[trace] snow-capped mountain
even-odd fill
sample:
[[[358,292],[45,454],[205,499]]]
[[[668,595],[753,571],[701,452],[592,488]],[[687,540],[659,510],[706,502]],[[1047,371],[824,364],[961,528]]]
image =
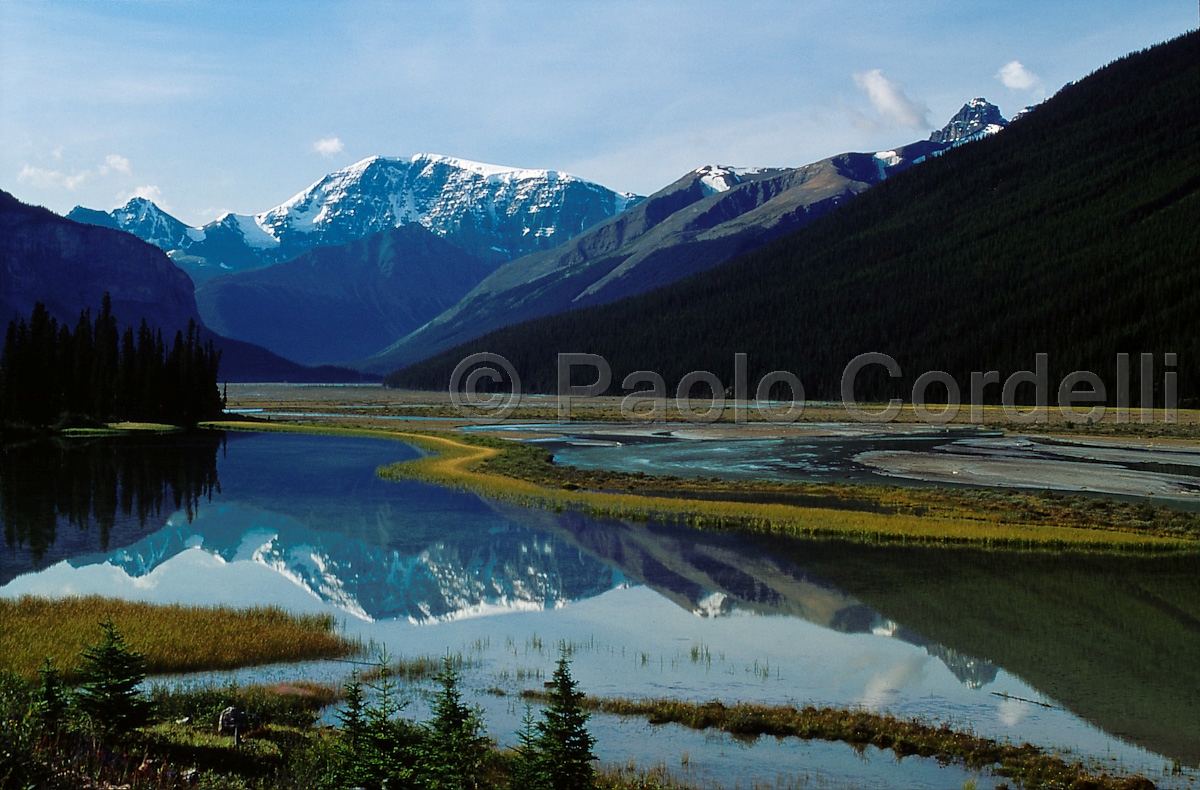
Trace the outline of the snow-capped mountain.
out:
[[[202,236],[202,232],[189,226],[168,214],[151,201],[140,197],[134,197],[123,206],[108,212],[77,207],[67,216],[71,219],[89,224],[109,227],[126,231],[164,250],[177,249]]]
[[[1002,117],[999,108],[983,98],[974,98],[966,103],[951,119],[947,125],[931,134],[929,140],[941,144],[954,144],[996,133],[1008,125],[1008,121]]]
[[[344,244],[390,228],[416,223],[480,256],[498,263],[559,244],[642,200],[639,196],[615,191],[566,173],[495,166],[433,154],[419,154],[409,158],[370,157],[327,176],[280,205],[255,215],[226,214],[201,228],[190,228],[145,199],[137,198],[108,213],[78,207],[68,216],[79,221],[120,228],[162,248],[198,281],[218,273],[260,267],[291,258],[312,247]]]
[[[388,228],[416,222],[443,236],[479,237],[496,254],[506,260],[540,249],[550,248],[640,200],[636,195],[618,193],[571,175],[552,171],[505,168],[437,155],[420,154],[409,159],[368,158],[325,178],[282,205],[254,218],[261,230],[282,242],[305,237],[304,246],[339,244]]]

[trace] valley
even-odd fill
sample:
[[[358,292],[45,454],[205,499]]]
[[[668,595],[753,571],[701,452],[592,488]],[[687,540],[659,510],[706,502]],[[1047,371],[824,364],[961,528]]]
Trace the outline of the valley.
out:
[[[1163,2],[1112,9],[753,5],[508,6],[233,5],[0,3],[0,197],[0,686],[0,790],[724,790],[737,787],[968,790],[1196,790],[1200,785],[1200,158],[1200,31]]]

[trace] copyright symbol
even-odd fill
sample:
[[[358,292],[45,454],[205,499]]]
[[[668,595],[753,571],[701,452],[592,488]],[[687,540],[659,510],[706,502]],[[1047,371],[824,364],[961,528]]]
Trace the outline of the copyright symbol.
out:
[[[519,405],[522,395],[520,378],[512,364],[503,356],[488,352],[480,352],[464,358],[453,370],[449,385],[450,400],[460,413],[476,424],[497,424],[506,419]],[[509,393],[491,392],[484,398],[479,391],[480,381],[485,379],[496,384],[503,384],[506,375],[511,384]]]

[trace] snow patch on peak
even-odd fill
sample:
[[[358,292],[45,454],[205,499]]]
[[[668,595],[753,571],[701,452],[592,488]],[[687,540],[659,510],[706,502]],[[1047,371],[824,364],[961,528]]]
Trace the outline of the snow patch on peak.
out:
[[[1010,123],[1025,115],[1036,108],[1036,105],[1030,105],[1020,110],[1013,115],[1010,119]]]
[[[880,161],[887,167],[892,167],[900,163],[902,159],[898,153],[894,150],[889,150],[887,151],[881,151],[874,154],[874,158]]]
[[[766,168],[743,168],[715,165],[705,165],[693,171],[699,177],[707,195],[714,194],[727,191],[740,184],[745,176],[757,174],[763,172]]]
[[[265,249],[279,246],[280,242],[267,228],[260,224],[262,215],[257,216],[239,215],[228,212],[218,218],[215,224],[227,227],[239,233],[249,246],[260,249]]]
[[[640,202],[641,197],[633,193],[625,192],[616,192],[614,198],[614,214],[618,214],[624,211],[633,202]]]
[[[743,182],[746,177],[764,173],[772,170],[772,168],[762,167],[737,167],[717,165],[705,165],[693,171],[707,187],[715,192],[721,192],[726,191]]]
[[[159,211],[158,207],[153,202],[146,198],[138,196],[136,196],[129,199],[123,208],[130,211],[139,210],[143,211],[152,210]]]
[[[418,153],[409,160],[414,163],[442,164],[457,169],[477,174],[489,179],[522,180],[528,179],[551,180],[579,180],[573,175],[548,170],[515,168],[484,163],[437,154]]]
[[[113,211],[113,215],[118,215],[127,221],[141,222],[149,218],[155,219],[165,217],[165,213],[153,202],[143,197],[133,197],[123,206]]]

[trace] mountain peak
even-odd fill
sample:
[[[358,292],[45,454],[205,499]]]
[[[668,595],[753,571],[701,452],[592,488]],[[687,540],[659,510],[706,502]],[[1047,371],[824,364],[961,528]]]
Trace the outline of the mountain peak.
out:
[[[951,144],[975,137],[994,133],[1007,126],[1008,121],[1003,118],[998,107],[980,96],[970,100],[952,117],[947,125],[931,134],[929,140],[936,143]]]
[[[549,177],[574,180],[578,177],[556,171],[541,169],[527,169],[496,165],[431,153],[420,153],[413,156],[410,160],[414,165],[418,163],[441,164],[460,170],[471,172],[487,177],[500,176],[505,176],[517,179],[538,178],[544,179]]]
[[[694,170],[693,174],[698,176],[708,195],[728,191],[744,181],[747,176],[751,176],[766,172],[769,168],[753,167],[734,167],[718,165],[704,165]]]
[[[638,196],[609,189],[579,177],[553,171],[505,167],[431,153],[419,153],[409,157],[371,156],[328,174],[277,207],[252,215],[227,213],[202,228],[189,228],[139,197],[111,212],[74,211],[74,219],[125,229],[175,255],[196,279],[220,272],[256,268],[285,260],[313,247],[339,245],[392,228],[416,222],[439,237],[458,236],[476,253],[493,264],[554,246],[640,201]]]
[[[166,216],[165,212],[151,200],[140,196],[136,196],[131,198],[122,206],[113,211],[129,216],[141,219],[150,216]]]

